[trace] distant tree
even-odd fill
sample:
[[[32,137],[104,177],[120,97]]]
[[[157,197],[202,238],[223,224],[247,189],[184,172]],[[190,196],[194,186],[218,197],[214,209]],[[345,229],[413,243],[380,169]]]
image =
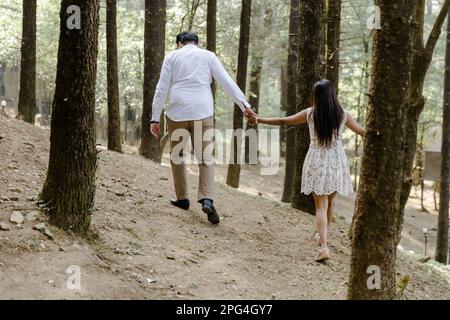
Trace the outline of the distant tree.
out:
[[[252,31],[252,40],[253,46],[250,50],[251,61],[250,63],[251,67],[249,85],[249,102],[253,110],[257,113],[259,112],[260,98],[261,94],[262,74],[267,42],[265,41],[268,37],[272,28],[273,20],[273,11],[271,7],[263,8],[259,6],[253,7],[254,11],[257,11],[258,17],[263,15],[264,21],[262,26],[258,26],[254,23],[254,27]],[[249,163],[250,139],[247,137],[245,141],[245,162]],[[250,129],[250,125],[247,123],[246,130]],[[252,128],[257,131],[257,124]]]
[[[150,159],[156,162],[161,162],[161,153],[159,139],[154,137],[150,131],[150,125],[152,110],[152,104],[154,95],[158,81],[164,58],[165,50],[165,36],[166,14],[166,0],[145,0],[145,6],[144,59],[144,80],[142,120],[140,154],[146,158]]]
[[[108,149],[117,152],[122,152],[121,137],[120,115],[119,100],[118,66],[117,55],[117,36],[116,13],[117,10],[116,5],[116,0],[107,0],[106,4],[107,8],[106,30],[107,54],[107,72],[108,94]]]
[[[208,0],[207,3],[207,50],[216,53],[217,23],[217,0]],[[211,85],[212,92],[215,99],[216,92],[215,81]]]
[[[192,30],[194,25],[194,21],[198,10],[202,3],[200,0],[188,0],[185,2],[186,6],[186,10],[187,8],[185,15],[182,17],[180,26],[179,31],[180,33],[184,30],[186,18],[188,20],[187,23],[187,30]]]
[[[286,117],[296,113],[297,99],[296,85],[297,81],[297,58],[298,44],[299,0],[291,0],[289,31],[289,46],[288,53],[287,76],[286,101]],[[284,183],[283,192],[281,202],[291,202],[292,198],[294,175],[296,165],[295,144],[295,127],[286,127],[286,159]]]
[[[372,73],[364,145],[360,181],[352,229],[352,246],[351,269],[347,295],[349,299],[393,299],[396,294],[396,276],[395,267],[397,247],[396,238],[401,231],[396,224],[399,218],[399,200],[403,178],[402,166],[404,129],[401,125],[408,107],[408,90],[410,82],[413,49],[412,17],[416,6],[415,0],[396,2],[389,0],[376,0],[381,12],[381,29],[375,31],[372,58]]]
[[[245,92],[247,76],[247,69],[249,48],[250,32],[251,10],[251,0],[242,0],[242,7],[240,25],[240,35],[237,74],[237,83],[243,92]],[[239,188],[240,172],[241,167],[239,163],[241,151],[241,145],[237,143],[241,140],[235,135],[232,142],[233,154],[233,163],[228,166],[227,179],[226,181],[227,185],[235,188]],[[243,114],[239,107],[235,105],[233,116],[233,130],[243,129]]]
[[[22,38],[21,49],[20,92],[19,90],[18,115],[23,117],[24,121],[34,124],[37,111],[36,102],[36,20],[37,0],[23,0]]]
[[[326,57],[327,61],[326,70],[326,78],[331,81],[334,85],[337,92],[339,88],[339,65],[340,39],[341,9],[341,0],[327,0],[327,48]]]
[[[325,0],[299,0],[299,25],[297,55],[298,60],[297,87],[297,113],[311,106],[311,91],[315,82],[323,78],[325,74],[325,21],[324,17],[325,9]],[[292,201],[292,205],[296,208],[311,214],[315,214],[315,207],[312,195],[301,194],[302,172],[303,165],[310,143],[309,130],[307,126],[298,126],[296,129],[296,165]]]
[[[449,217],[449,202],[450,192],[449,188],[450,184],[450,14],[448,14],[447,40],[446,44],[445,67],[444,92],[443,118],[442,131],[442,145],[441,152],[442,158],[441,162],[440,185],[440,192],[439,211],[437,231],[437,240],[435,258],[439,263],[447,264],[448,254],[448,239]]]
[[[98,45],[99,11],[99,0],[62,0],[60,15],[60,33],[55,94],[53,102],[53,109],[51,122],[50,153],[47,176],[41,196],[43,201],[46,205],[50,218],[50,222],[59,227],[83,235],[87,234],[89,229],[94,201],[95,189],[95,177],[97,165],[97,158],[95,124],[95,109],[96,99],[95,95]],[[82,24],[82,29],[68,29],[67,20],[72,14],[67,12],[68,7],[74,5],[79,6]]]

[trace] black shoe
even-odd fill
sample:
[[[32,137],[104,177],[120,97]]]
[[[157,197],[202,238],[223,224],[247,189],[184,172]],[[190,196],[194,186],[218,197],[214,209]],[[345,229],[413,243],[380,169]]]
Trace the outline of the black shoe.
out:
[[[188,199],[181,200],[171,199],[171,204],[176,207],[180,208],[184,210],[189,210],[190,202]]]
[[[213,204],[213,201],[209,199],[203,199],[202,201],[201,199],[202,207],[202,211],[206,213],[208,217],[208,221],[213,224],[219,224],[220,222],[220,218]]]

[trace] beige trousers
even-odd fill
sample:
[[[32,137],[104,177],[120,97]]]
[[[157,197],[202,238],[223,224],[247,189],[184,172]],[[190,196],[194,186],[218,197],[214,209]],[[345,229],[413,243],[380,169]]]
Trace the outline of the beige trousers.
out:
[[[170,135],[171,159],[171,165],[173,176],[174,184],[177,200],[189,199],[189,195],[187,183],[186,162],[184,158],[187,145],[190,136],[195,156],[198,162],[199,168],[199,176],[198,201],[207,198],[213,200],[215,189],[215,172],[213,150],[214,136],[213,132],[214,126],[213,116],[202,120],[194,121],[174,121],[167,118],[168,131]]]

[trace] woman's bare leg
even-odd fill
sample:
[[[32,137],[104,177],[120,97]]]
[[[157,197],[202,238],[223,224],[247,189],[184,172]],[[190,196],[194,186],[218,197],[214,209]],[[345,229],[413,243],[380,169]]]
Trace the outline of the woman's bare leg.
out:
[[[328,221],[328,225],[329,227],[332,221],[334,210],[334,203],[337,193],[337,192],[334,193],[328,196],[328,206],[327,213]]]
[[[327,213],[328,209],[328,196],[316,195],[314,192],[313,195],[316,207],[316,223],[318,234],[319,232],[320,240],[321,250],[327,249],[327,243],[328,221]]]

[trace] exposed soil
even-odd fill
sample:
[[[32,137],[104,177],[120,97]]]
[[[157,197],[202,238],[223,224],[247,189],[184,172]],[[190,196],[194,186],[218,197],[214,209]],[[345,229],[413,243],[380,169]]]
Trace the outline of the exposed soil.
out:
[[[0,221],[11,230],[0,232],[0,299],[280,299],[345,299],[349,269],[350,249],[347,233],[350,224],[343,218],[337,217],[330,233],[332,259],[323,265],[313,262],[317,244],[311,238],[314,232],[313,217],[276,201],[231,189],[219,182],[216,204],[223,218],[219,226],[213,226],[208,223],[198,204],[194,203],[189,211],[183,211],[169,206],[168,197],[173,194],[172,179],[169,168],[130,154],[123,155],[106,151],[100,151],[95,210],[93,217],[93,229],[98,232],[99,240],[88,242],[50,226],[52,239],[32,227],[38,223],[47,221],[47,217],[35,204],[45,178],[49,148],[48,139],[49,131],[0,115]],[[418,257],[399,251],[398,268],[399,279],[409,276],[411,280],[402,297],[408,299],[450,299],[450,272],[448,267],[438,267],[434,262],[420,263]],[[73,264],[81,268],[81,290],[69,290],[65,284],[69,276],[65,270]],[[28,218],[19,227],[8,221],[15,210]],[[193,194],[196,193],[197,177],[190,174],[189,183]],[[247,182],[252,181],[256,187],[260,178],[247,176]]]

